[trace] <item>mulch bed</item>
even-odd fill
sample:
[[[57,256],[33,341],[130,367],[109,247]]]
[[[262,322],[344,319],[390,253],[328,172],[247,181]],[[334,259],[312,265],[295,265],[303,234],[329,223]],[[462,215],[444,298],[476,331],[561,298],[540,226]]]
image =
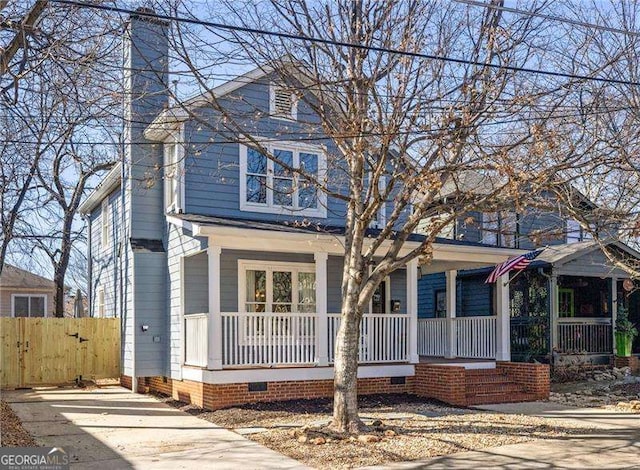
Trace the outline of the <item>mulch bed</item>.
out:
[[[31,436],[23,427],[19,419],[10,407],[5,401],[0,401],[0,445],[3,447],[34,447],[38,445]]]
[[[406,395],[376,395],[360,397],[360,416],[370,427],[365,436],[340,438],[321,432],[331,418],[332,399],[321,399],[251,404],[214,411],[207,411],[166,398],[163,401],[201,418],[230,429],[283,454],[298,460],[311,467],[326,469],[342,469],[400,461],[419,460],[462,451],[473,450],[540,439],[551,439],[584,432],[590,428],[564,424],[561,419],[547,419],[521,415],[503,414],[451,407],[437,402]]]

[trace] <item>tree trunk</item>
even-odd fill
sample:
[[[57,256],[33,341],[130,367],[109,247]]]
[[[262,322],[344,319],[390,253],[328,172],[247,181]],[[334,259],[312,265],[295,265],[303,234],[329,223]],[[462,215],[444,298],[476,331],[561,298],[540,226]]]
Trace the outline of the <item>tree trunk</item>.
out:
[[[357,388],[357,377],[360,331],[360,325],[362,313],[358,308],[358,293],[356,289],[356,292],[351,291],[343,303],[342,312],[342,320],[337,334],[334,369],[334,403],[332,428],[341,433],[358,433],[364,426],[358,417]]]

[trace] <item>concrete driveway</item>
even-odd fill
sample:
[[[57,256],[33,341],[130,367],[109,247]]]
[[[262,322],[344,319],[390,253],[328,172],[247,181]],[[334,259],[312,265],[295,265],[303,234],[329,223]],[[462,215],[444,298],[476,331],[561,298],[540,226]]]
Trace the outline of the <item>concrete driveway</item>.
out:
[[[548,402],[534,402],[478,406],[473,408],[505,413],[513,413],[552,418],[562,418],[569,425],[574,422],[593,428],[577,435],[550,440],[540,440],[485,449],[478,451],[462,452],[418,462],[403,462],[368,468],[373,469],[442,469],[455,470],[482,469],[640,469],[640,414],[612,411],[600,408],[576,408]]]
[[[25,429],[43,446],[60,446],[71,456],[72,468],[147,469],[202,469],[206,468],[227,469],[281,469],[306,468],[300,463],[223,428],[180,411],[149,396],[134,394],[123,388],[115,386],[90,390],[60,388],[6,391],[2,395],[21,420]]]

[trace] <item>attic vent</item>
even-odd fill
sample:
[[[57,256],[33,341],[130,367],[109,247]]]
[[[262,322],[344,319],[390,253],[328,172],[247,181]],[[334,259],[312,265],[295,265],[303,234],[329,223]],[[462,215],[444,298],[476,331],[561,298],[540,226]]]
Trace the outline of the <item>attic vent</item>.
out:
[[[271,86],[271,115],[276,117],[290,119],[295,119],[296,115],[297,107],[295,102],[293,93],[289,90],[275,86]]]

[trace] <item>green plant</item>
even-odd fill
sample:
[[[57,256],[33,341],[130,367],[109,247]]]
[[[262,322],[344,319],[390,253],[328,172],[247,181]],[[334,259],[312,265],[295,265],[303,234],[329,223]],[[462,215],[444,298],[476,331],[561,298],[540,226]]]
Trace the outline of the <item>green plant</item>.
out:
[[[618,333],[629,336],[632,339],[638,335],[638,330],[634,324],[629,319],[629,314],[628,309],[621,305],[618,309],[616,322],[615,327],[615,331]]]

